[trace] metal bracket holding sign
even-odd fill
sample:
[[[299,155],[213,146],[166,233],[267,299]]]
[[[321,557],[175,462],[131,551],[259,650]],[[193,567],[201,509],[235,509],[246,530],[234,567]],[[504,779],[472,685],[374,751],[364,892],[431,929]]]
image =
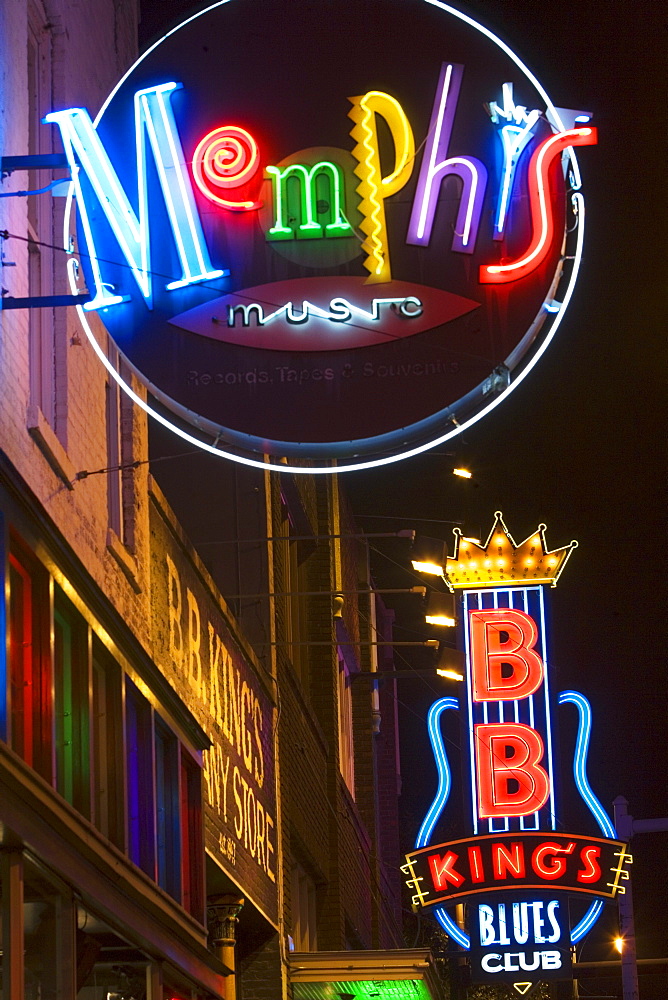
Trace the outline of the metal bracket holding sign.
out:
[[[85,294],[73,295],[32,296],[28,297],[15,297],[3,294],[0,298],[0,311],[19,309],[49,308],[82,305],[90,300],[90,295]]]

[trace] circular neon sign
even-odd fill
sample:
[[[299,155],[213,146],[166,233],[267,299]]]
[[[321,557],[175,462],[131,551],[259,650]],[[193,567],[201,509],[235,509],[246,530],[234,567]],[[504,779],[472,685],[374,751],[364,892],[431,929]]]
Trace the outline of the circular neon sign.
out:
[[[93,123],[82,108],[52,112],[72,168],[80,263],[92,301],[78,311],[91,342],[114,377],[152,415],[204,450],[252,465],[310,473],[366,468],[398,460],[445,441],[493,409],[531,370],[555,334],[572,294],[582,251],[584,205],[573,147],[597,141],[585,115],[557,111],[537,79],[498,37],[460,11],[436,0],[386,0],[300,10],[298,17],[285,18],[285,5],[223,0],[182,23],[147,51],[117,85]],[[158,405],[147,404],[124,383],[96,342],[87,317],[94,310]],[[77,270],[70,261],[71,286],[77,290]]]

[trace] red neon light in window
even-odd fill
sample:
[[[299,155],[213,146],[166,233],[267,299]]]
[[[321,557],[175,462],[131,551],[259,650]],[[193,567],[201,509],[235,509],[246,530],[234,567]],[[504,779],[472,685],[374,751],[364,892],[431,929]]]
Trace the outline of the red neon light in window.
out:
[[[557,855],[572,854],[575,847],[575,842],[569,842],[565,848],[551,841],[543,844],[535,850],[532,856],[532,866],[535,873],[544,879],[553,880],[560,878],[566,870],[567,864],[566,859]]]
[[[528,816],[542,808],[549,796],[550,786],[548,775],[539,763],[544,754],[543,740],[533,728],[520,723],[477,724],[474,728],[479,816],[483,818]],[[518,784],[517,789],[510,790],[511,779]]]
[[[232,125],[227,125],[218,128],[207,134],[199,143],[193,156],[192,168],[195,181],[201,192],[210,200],[224,208],[234,211],[246,211],[258,209],[261,203],[249,200],[233,201],[220,194],[230,189],[237,188],[251,180],[259,166],[259,149],[253,136],[243,128]]]
[[[518,699],[528,697],[538,689],[543,679],[543,661],[534,648],[538,638],[538,632],[534,620],[525,612],[515,609],[486,609],[470,611],[471,660],[473,681],[473,698],[474,702]],[[507,663],[511,668],[511,675],[503,677],[502,666]]]
[[[461,874],[454,869],[454,864],[459,860],[458,855],[449,851],[442,857],[435,855],[429,857],[429,863],[435,888],[439,889],[443,889],[447,887],[448,882],[457,887],[461,885],[466,879]]]
[[[586,867],[578,871],[577,876],[577,881],[585,883],[598,881],[601,875],[601,868],[598,862],[601,852],[600,848],[593,846],[581,849],[580,858]]]
[[[523,844],[514,841],[509,847],[501,843],[492,845],[494,879],[505,879],[509,873],[512,877],[525,878],[525,868]]]
[[[506,283],[523,277],[535,270],[547,256],[552,243],[554,232],[554,219],[549,197],[549,169],[554,159],[570,146],[597,144],[597,129],[588,127],[569,130],[553,135],[540,144],[532,156],[529,167],[529,190],[533,233],[529,247],[522,257],[511,263],[481,266],[478,280],[482,283]]]
[[[10,553],[9,657],[11,684],[12,747],[25,761],[29,766],[34,767],[34,731],[35,711],[39,706],[39,689],[33,668],[33,658],[36,653],[33,641],[33,587],[29,572],[14,555]]]

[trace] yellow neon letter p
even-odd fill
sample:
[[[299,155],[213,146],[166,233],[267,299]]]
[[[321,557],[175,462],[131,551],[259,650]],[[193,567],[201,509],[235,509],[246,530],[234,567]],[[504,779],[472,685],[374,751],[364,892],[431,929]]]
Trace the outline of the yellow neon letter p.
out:
[[[371,91],[361,97],[349,98],[353,106],[349,113],[354,125],[350,133],[356,144],[352,152],[358,163],[354,173],[361,179],[356,191],[360,196],[359,210],[363,217],[361,228],[366,237],[363,246],[367,254],[364,264],[370,275],[366,283],[380,283],[391,281],[391,272],[384,206],[384,201],[405,186],[412,173],[415,150],[412,129],[399,102],[385,92]],[[382,177],[376,120],[376,115],[381,115],[390,130],[395,152],[395,167],[388,176]]]

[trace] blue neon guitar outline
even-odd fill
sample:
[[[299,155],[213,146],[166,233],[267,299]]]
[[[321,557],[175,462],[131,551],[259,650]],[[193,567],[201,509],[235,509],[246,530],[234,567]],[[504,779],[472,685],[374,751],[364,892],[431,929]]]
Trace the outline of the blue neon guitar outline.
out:
[[[585,696],[573,690],[565,690],[558,695],[558,704],[574,704],[578,711],[578,728],[573,763],[573,774],[577,789],[604,836],[613,839],[617,836],[612,821],[592,789],[587,774],[587,760],[591,735],[592,717],[591,705]],[[428,846],[435,826],[448,801],[452,786],[451,771],[440,727],[441,716],[447,709],[459,710],[458,698],[444,697],[433,703],[428,713],[427,726],[438,774],[438,784],[435,796],[423,820],[414,845],[416,849]],[[455,922],[443,906],[434,909],[434,915],[444,931],[464,949],[470,949],[470,938]],[[595,900],[571,933],[571,943],[576,944],[587,934],[600,915],[603,905],[603,900]]]

